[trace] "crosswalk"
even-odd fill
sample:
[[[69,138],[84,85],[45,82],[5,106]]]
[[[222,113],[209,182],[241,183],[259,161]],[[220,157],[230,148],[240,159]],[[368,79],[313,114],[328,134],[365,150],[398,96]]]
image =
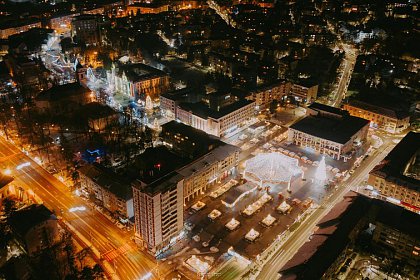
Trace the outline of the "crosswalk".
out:
[[[102,258],[108,261],[109,262],[121,255],[123,255],[127,253],[131,248],[132,247],[128,244],[125,244],[120,247],[107,252],[102,255]]]

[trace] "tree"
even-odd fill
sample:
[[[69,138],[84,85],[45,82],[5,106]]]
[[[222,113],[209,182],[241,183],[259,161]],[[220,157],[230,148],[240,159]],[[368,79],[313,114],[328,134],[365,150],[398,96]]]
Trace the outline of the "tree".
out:
[[[10,216],[13,212],[17,210],[16,201],[8,197],[7,197],[2,201],[4,215],[7,217],[11,217]]]

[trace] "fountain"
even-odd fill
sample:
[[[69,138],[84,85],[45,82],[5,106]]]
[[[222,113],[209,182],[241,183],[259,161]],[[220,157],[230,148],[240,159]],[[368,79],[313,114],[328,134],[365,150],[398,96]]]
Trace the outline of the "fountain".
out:
[[[315,180],[320,183],[325,183],[325,182],[327,178],[326,171],[326,167],[325,158],[323,155],[322,159],[319,164],[316,171],[315,176]]]

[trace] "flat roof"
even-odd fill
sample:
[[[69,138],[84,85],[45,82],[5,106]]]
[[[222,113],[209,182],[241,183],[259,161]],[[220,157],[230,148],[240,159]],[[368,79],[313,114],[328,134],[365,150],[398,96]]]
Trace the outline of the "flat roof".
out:
[[[242,150],[235,146],[229,144],[225,144],[215,148],[206,154],[194,161],[177,170],[177,172],[181,174],[185,177],[188,177],[194,174],[195,172],[203,170],[207,166],[224,159],[230,155],[236,152],[240,152]]]
[[[192,103],[182,103],[179,105],[182,109],[193,113],[193,114],[205,119],[209,118],[218,119],[231,113],[237,110],[255,102],[253,101],[242,99],[231,104],[223,107],[219,111],[209,108],[204,102]]]
[[[118,72],[121,76],[124,72],[128,80],[135,82],[149,79],[157,77],[161,77],[168,76],[165,72],[151,66],[141,63],[138,63],[134,64],[129,64],[123,65],[118,67]]]
[[[323,104],[321,103],[315,102],[308,106],[308,108],[309,108],[316,111],[327,112],[338,115],[342,115],[346,113],[346,111],[339,108],[334,107]]]
[[[225,143],[221,141],[218,137],[208,134],[205,132],[201,130],[192,127],[174,120],[162,125],[162,132],[164,133],[165,132],[178,133],[184,136],[186,136],[190,139],[194,139],[194,141],[198,142],[198,144],[210,145],[211,144],[220,145]]]
[[[11,214],[10,219],[9,217],[9,222],[11,226],[19,235],[23,236],[30,230],[34,227],[48,220],[57,220],[56,216],[47,208],[42,204],[33,204]]]
[[[369,121],[361,118],[350,116],[344,116],[340,118],[336,118],[321,116],[308,116],[303,119],[291,125],[290,128],[317,137],[338,143],[343,144],[347,143],[351,138],[355,134],[365,126],[369,125]]]
[[[89,178],[101,187],[109,191],[114,194],[121,199],[128,200],[132,198],[132,192],[130,182],[129,182],[115,173],[111,170],[99,164],[95,163],[93,164],[89,164],[82,167],[78,169],[78,173],[79,172],[83,174]]]
[[[183,100],[189,97],[189,95],[193,93],[194,89],[189,87],[184,88],[171,91],[161,94],[161,97],[163,97],[170,100],[176,101]]]
[[[365,110],[375,113],[383,115],[396,119],[403,119],[409,116],[409,114],[408,110],[404,110],[400,107],[398,106],[397,102],[392,106],[388,106],[383,103],[384,102],[379,102],[375,99],[373,100],[366,101],[356,100],[351,100],[349,101],[349,105]]]
[[[150,184],[156,181],[179,168],[183,166],[190,161],[177,155],[164,146],[158,146],[160,147],[149,148],[143,153],[135,159],[135,163],[131,166],[129,172],[132,173],[130,177],[137,179],[146,184]]]
[[[406,171],[411,166],[409,165],[417,163],[411,159],[420,155],[420,133],[409,132],[394,148],[385,158],[382,162],[373,169],[370,173],[375,175],[386,179],[387,181],[394,182],[399,185],[402,185],[414,190],[420,191],[420,181],[415,178],[406,175]]]

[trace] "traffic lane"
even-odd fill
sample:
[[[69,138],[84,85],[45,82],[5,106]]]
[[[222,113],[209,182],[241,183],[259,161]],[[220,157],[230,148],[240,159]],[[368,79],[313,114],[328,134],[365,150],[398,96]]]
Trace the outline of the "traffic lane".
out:
[[[46,203],[50,207],[57,213],[64,211],[63,216],[67,220],[72,224],[76,224],[75,227],[84,236],[92,236],[96,242],[95,246],[102,253],[115,249],[127,243],[127,234],[120,235],[108,229],[115,227],[115,225],[100,213],[96,213],[91,210],[87,210],[87,213],[82,215],[74,213],[67,213],[70,208],[78,206],[84,206],[84,201],[78,197],[69,196],[65,186],[59,181],[40,167],[35,162],[23,155],[12,160],[8,160],[7,164],[15,166],[27,161],[34,163],[24,169],[19,171],[16,175],[16,182],[29,189],[33,189]],[[125,255],[117,256],[116,261],[124,268],[124,274],[128,279],[132,279],[147,272],[155,264],[148,257],[140,258],[136,255],[140,254],[135,252],[137,248],[135,245],[130,245],[132,253],[127,253],[127,258],[122,257]],[[13,149],[9,143],[2,141],[3,146],[1,150],[1,154],[6,155],[15,152],[21,152],[17,149]],[[129,261],[132,259],[137,261],[143,258],[142,262],[136,263]],[[142,265],[143,261],[146,265]],[[106,238],[104,236],[105,232]]]
[[[83,206],[83,200],[72,197],[67,197],[67,199],[59,199],[64,197],[58,193],[52,193],[44,188],[43,186],[49,187],[48,182],[41,176],[35,180],[33,177],[25,172],[19,178],[17,182],[28,188],[32,188],[46,203],[49,208],[53,208],[57,214],[63,209],[63,218],[67,221],[83,236],[91,238],[92,243],[98,250],[101,254],[117,249],[127,243],[126,237],[116,233],[114,224],[101,214],[93,210],[87,209],[82,212],[76,212],[70,213],[68,210],[73,207]],[[135,245],[131,245],[129,256],[121,255],[115,258],[115,262],[119,263],[122,271],[118,271],[122,279],[134,279],[147,272],[155,264],[146,258],[136,258],[135,255],[139,253]],[[145,259],[141,262],[137,263],[130,261],[132,259],[138,260]],[[51,186],[52,191],[57,189]],[[59,206],[61,207],[51,207],[51,205]],[[32,172],[28,170],[29,174]]]
[[[90,210],[89,208],[82,212],[76,212],[70,213],[68,210],[74,207],[84,206],[83,203],[84,201],[75,197],[67,197],[67,199],[59,199],[60,195],[54,194],[41,187],[44,186],[49,186],[47,181],[44,178],[40,177],[36,180],[32,178],[29,174],[25,174],[24,181],[29,183],[26,187],[36,186],[34,190],[44,200],[49,202],[46,204],[61,205],[60,209],[55,208],[56,213],[60,213],[63,208],[63,217],[85,237],[93,237],[91,241],[101,254],[117,249],[121,246],[127,244],[127,237],[116,232],[115,225],[100,213],[94,210]],[[124,259],[123,255],[121,255],[116,258],[116,262],[125,263],[127,268],[124,271],[124,275],[127,275],[128,279],[132,277],[137,277],[147,271],[153,263],[151,262],[147,265],[131,263]],[[136,251],[135,245],[131,245],[130,251]],[[135,271],[130,268],[132,267],[136,267]],[[52,187],[51,189],[57,189]]]

